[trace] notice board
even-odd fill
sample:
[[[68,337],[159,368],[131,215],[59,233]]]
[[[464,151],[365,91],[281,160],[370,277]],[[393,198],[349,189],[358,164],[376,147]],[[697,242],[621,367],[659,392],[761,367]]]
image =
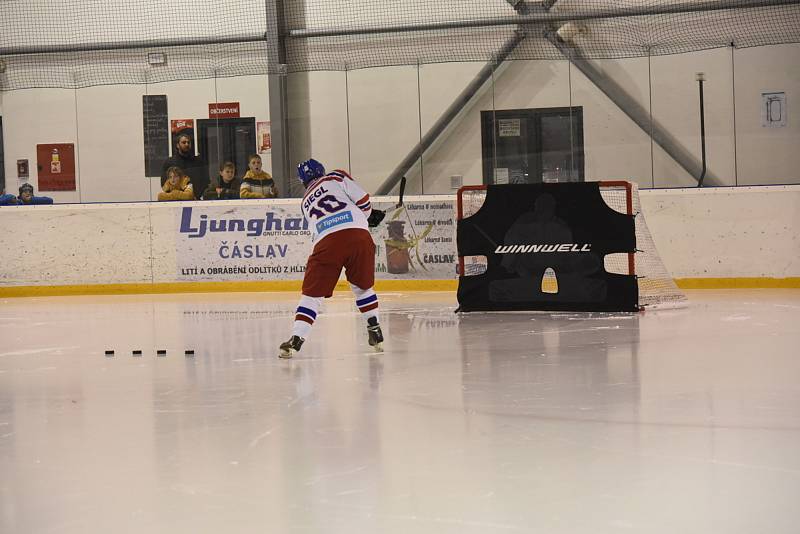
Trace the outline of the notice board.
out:
[[[169,155],[169,125],[166,95],[143,95],[143,122],[145,173],[147,177],[161,177],[161,167]]]

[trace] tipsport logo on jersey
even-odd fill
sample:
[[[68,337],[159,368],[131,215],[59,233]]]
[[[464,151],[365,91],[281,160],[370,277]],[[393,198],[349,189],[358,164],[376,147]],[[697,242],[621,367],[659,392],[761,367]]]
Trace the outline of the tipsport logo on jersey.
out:
[[[343,213],[330,216],[316,223],[317,232],[320,234],[329,229],[342,224],[352,223],[354,220],[351,211],[347,211]]]
[[[306,257],[311,250],[309,226],[300,213],[298,206],[272,205],[268,209],[262,204],[250,206],[237,205],[231,209],[230,204],[204,207],[183,207],[180,211],[176,244],[178,275],[180,280],[204,281],[209,280],[281,280],[302,278]]]

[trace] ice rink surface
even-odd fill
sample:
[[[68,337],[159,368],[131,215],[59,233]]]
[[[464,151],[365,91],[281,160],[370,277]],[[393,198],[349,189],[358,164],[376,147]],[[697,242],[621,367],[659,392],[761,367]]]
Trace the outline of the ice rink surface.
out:
[[[293,361],[278,360],[276,347],[288,337],[297,295],[289,293],[34,298],[0,300],[0,533],[100,533],[536,533],[793,534],[800,532],[800,290],[689,291],[690,308],[633,314],[537,313],[479,313],[456,316],[454,293],[380,293],[385,352],[376,355],[367,344],[365,328],[349,294],[341,292],[327,302],[310,338]]]

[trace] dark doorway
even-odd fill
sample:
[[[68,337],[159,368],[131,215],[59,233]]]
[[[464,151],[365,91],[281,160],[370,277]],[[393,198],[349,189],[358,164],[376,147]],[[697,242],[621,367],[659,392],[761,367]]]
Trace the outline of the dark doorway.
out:
[[[255,117],[247,118],[198,119],[198,147],[199,155],[209,164],[209,176],[217,176],[220,163],[227,161],[233,161],[236,166],[236,176],[241,177],[248,171],[248,157],[256,151],[256,126]]]
[[[582,107],[549,108],[487,111],[481,111],[482,134],[483,184],[565,182],[584,181],[584,161]]]

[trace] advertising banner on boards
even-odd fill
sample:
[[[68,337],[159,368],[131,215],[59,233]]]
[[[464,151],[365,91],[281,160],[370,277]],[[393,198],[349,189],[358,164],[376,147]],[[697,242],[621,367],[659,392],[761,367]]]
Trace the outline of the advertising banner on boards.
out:
[[[302,215],[299,203],[268,203],[253,200],[252,205],[240,203],[228,205],[221,203],[184,207],[176,213],[177,279],[181,281],[240,281],[299,280],[303,277],[306,260],[313,247],[309,225]],[[455,279],[457,262],[455,242],[454,201],[450,200],[407,201],[400,207],[378,200],[372,205],[387,212],[387,216],[379,226],[370,230],[376,245],[376,278],[381,279]]]

